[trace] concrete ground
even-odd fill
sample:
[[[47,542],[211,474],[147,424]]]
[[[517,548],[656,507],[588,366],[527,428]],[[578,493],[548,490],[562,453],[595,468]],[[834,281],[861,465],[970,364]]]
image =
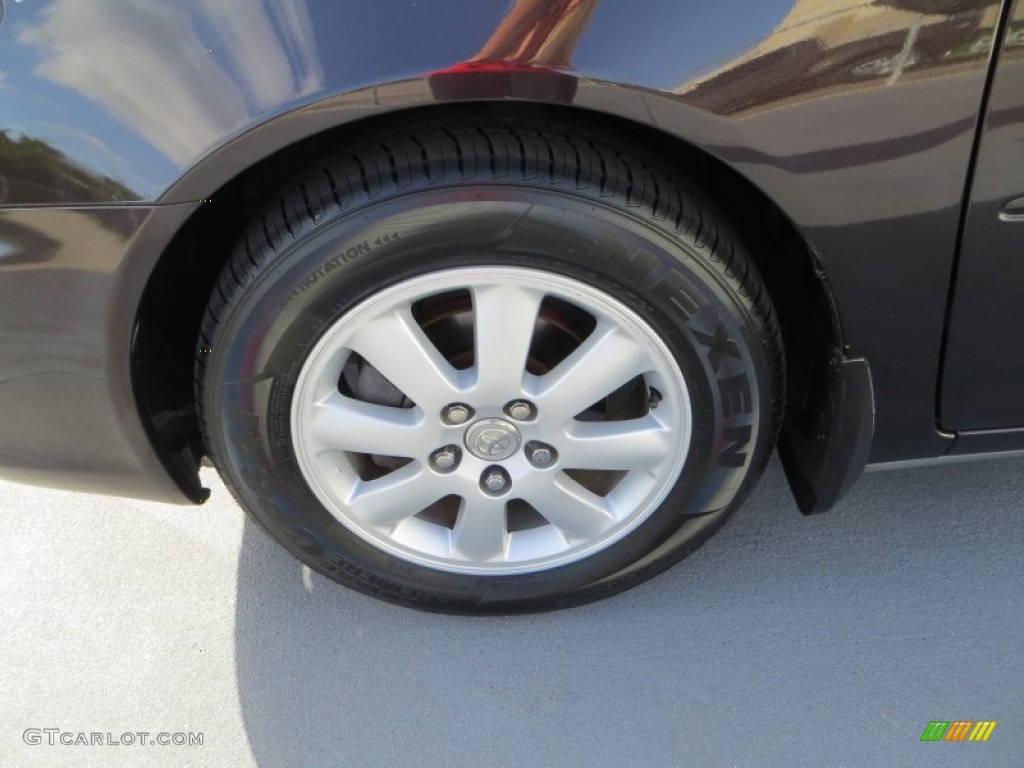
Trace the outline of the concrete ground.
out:
[[[4,532],[0,539],[0,766],[504,766],[1024,766],[1024,460],[1006,460],[867,475],[837,510],[805,520],[792,503],[777,463],[728,527],[686,562],[631,593],[572,611],[516,618],[468,619],[423,614],[373,601],[307,572],[249,522],[208,469],[213,501],[195,509],[0,485]],[[29,728],[122,739],[123,733],[202,732],[202,746],[74,745],[24,743]],[[998,724],[987,743],[920,742],[930,720],[996,720]]]

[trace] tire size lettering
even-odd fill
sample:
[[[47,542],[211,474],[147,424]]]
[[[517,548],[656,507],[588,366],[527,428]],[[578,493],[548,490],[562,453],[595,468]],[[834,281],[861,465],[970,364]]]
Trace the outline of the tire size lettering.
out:
[[[299,281],[294,291],[289,295],[289,300],[316,284],[320,279],[341,265],[352,262],[363,256],[368,254],[380,246],[392,243],[400,239],[398,232],[390,232],[377,237],[372,240],[363,240],[349,247],[332,258],[326,261]]]

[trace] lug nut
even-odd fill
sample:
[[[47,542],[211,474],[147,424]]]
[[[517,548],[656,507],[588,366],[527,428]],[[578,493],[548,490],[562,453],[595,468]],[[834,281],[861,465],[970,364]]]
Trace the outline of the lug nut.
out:
[[[481,477],[481,486],[487,492],[494,495],[499,495],[506,491],[510,484],[510,479],[506,472],[499,467],[491,467],[484,471]]]
[[[649,390],[649,398],[648,407],[652,410],[658,407],[663,398],[661,393],[655,388],[651,387]]]
[[[447,471],[453,469],[458,463],[460,456],[460,452],[457,446],[450,445],[440,448],[430,455],[430,463],[436,470],[443,471]]]
[[[542,443],[531,443],[527,445],[527,455],[530,462],[536,466],[541,467],[549,466],[556,458],[556,451],[551,447]]]
[[[535,409],[533,405],[526,401],[519,400],[510,402],[506,407],[505,411],[510,417],[519,421],[525,421],[533,419],[535,414]]]
[[[444,410],[442,416],[443,420],[449,424],[455,425],[462,424],[469,420],[473,413],[473,409],[466,405],[457,403],[447,406]]]
[[[534,463],[544,465],[550,463],[552,456],[550,450],[543,448],[539,448],[534,451],[531,456]]]

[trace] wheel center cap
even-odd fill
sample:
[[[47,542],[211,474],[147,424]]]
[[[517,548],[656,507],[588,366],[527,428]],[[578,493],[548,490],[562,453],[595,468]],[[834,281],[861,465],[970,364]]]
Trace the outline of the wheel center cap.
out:
[[[467,449],[476,457],[486,461],[500,461],[513,455],[520,448],[521,440],[519,430],[511,423],[501,418],[485,418],[477,421],[466,431],[465,442]]]

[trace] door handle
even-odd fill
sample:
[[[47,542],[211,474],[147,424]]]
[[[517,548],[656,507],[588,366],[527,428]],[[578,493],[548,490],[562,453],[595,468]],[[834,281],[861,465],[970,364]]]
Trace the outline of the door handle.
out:
[[[999,214],[1000,221],[1009,222],[1024,222],[1024,196],[1011,200],[1005,204]]]

